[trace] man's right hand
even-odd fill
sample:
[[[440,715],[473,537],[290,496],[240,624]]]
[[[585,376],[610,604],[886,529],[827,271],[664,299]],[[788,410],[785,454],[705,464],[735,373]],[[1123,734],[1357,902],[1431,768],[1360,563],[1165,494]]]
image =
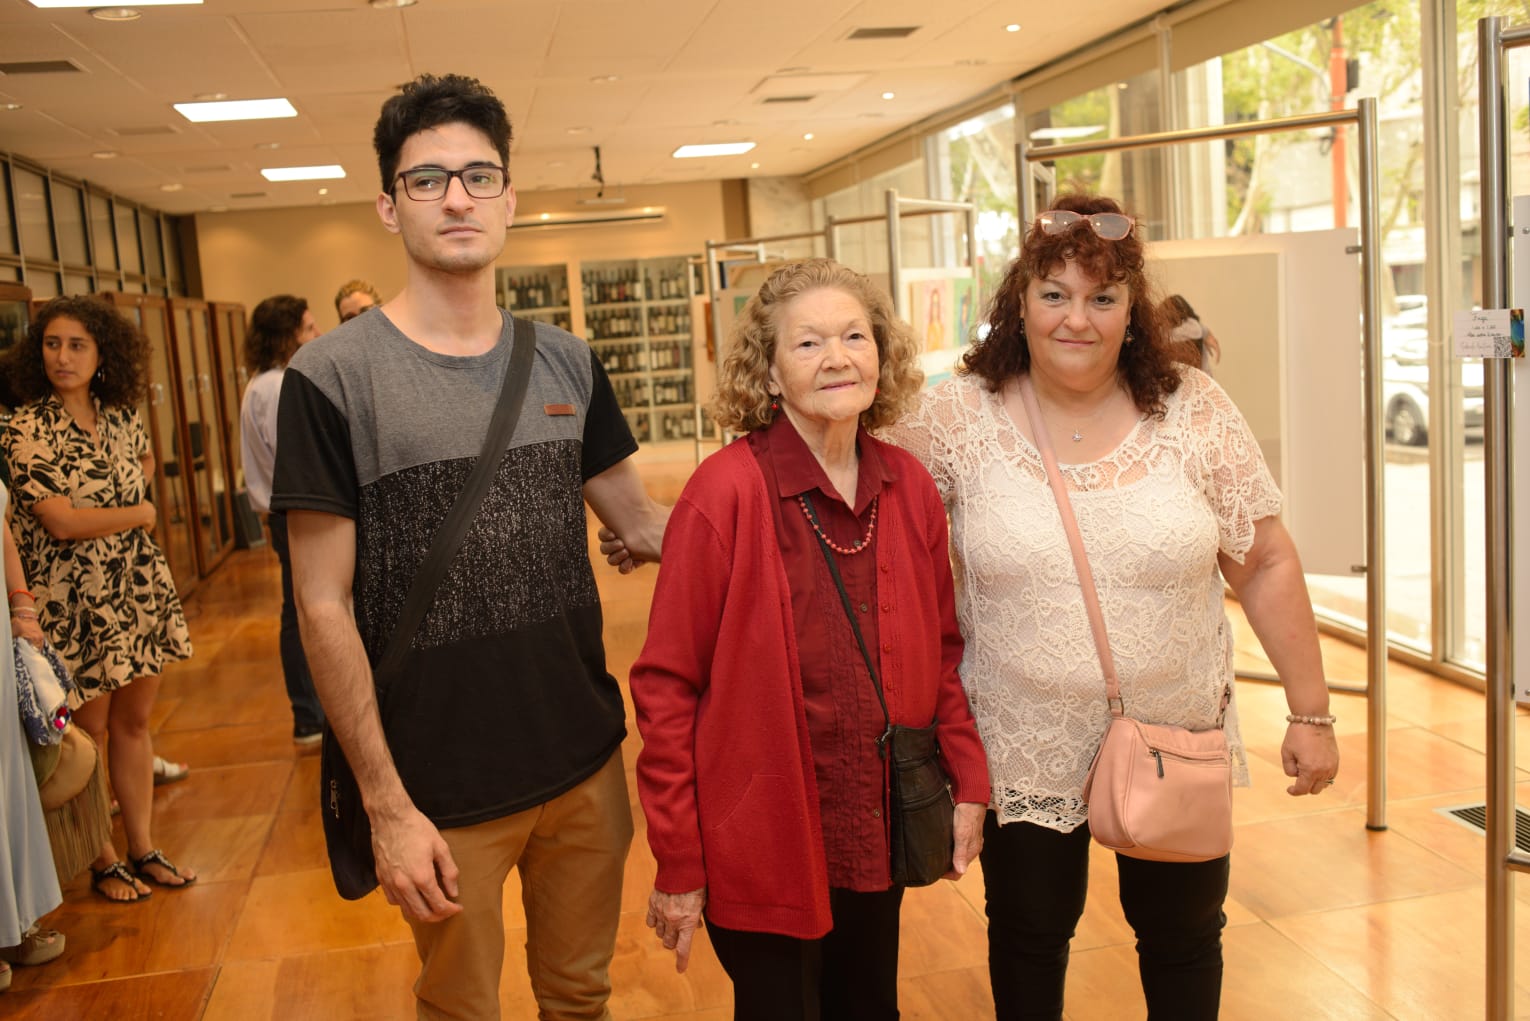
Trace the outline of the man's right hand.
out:
[[[421,813],[411,806],[390,818],[372,818],[372,840],[378,878],[388,902],[401,908],[407,919],[417,922],[438,922],[460,912],[463,908],[453,900],[458,894],[458,869],[444,840],[435,826]]]

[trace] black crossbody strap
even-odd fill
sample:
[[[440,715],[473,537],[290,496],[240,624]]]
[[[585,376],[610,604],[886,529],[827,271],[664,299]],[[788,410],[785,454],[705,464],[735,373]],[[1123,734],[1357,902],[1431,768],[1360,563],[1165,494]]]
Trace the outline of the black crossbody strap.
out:
[[[857,641],[879,701],[884,717],[884,733],[877,741],[879,753],[885,757],[887,740],[891,732],[890,718],[881,684],[855,614],[832,551],[822,535],[822,528],[809,495],[803,493],[802,501],[810,519],[815,526],[814,532],[840,596],[842,604]]]
[[[536,347],[535,328],[529,320],[513,317],[513,343],[509,362],[497,404],[489,425],[483,449],[463,486],[462,490],[435,534],[431,545],[411,585],[398,621],[383,656],[374,672],[374,677],[390,675],[402,662],[435,593],[482,502],[509,445],[527,393]]]

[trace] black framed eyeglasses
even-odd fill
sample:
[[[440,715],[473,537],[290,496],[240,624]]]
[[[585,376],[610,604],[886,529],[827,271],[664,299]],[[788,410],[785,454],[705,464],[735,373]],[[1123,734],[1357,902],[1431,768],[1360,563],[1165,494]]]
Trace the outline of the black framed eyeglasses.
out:
[[[1036,223],[1046,235],[1059,235],[1067,232],[1080,223],[1086,222],[1101,239],[1116,241],[1124,239],[1131,234],[1135,224],[1131,218],[1123,214],[1106,212],[1083,214],[1068,210],[1049,210],[1040,214]]]
[[[492,199],[503,195],[507,188],[508,178],[506,168],[493,165],[478,165],[456,170],[432,167],[417,168],[399,172],[395,180],[402,180],[407,197],[417,201],[440,201],[448,191],[452,178],[459,178],[468,196],[478,199]]]

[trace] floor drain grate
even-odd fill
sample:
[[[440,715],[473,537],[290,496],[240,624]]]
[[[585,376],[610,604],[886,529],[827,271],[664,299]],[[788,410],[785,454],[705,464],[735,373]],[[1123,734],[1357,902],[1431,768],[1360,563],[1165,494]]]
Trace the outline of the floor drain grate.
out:
[[[1439,810],[1482,833],[1486,833],[1486,804],[1476,804],[1462,807]],[[1515,824],[1515,845],[1521,851],[1530,852],[1530,812],[1517,808]]]

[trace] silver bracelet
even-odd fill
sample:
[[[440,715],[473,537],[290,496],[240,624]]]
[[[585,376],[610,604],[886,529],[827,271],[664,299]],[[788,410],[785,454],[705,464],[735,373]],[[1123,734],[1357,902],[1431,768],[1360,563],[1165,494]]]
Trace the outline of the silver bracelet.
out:
[[[1333,726],[1336,722],[1336,716],[1331,714],[1319,715],[1287,714],[1286,721],[1292,724],[1303,724],[1315,726]]]

